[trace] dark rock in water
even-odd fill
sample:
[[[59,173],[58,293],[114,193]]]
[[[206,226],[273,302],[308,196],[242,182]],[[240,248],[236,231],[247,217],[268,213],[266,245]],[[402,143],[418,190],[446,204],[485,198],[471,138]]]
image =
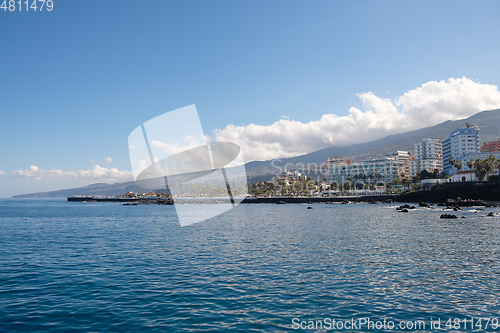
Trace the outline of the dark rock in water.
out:
[[[452,208],[454,209],[452,210],[457,211],[461,211],[461,208],[457,206],[456,206]]]
[[[463,219],[465,219],[465,216],[460,217]]]
[[[396,208],[397,211],[401,211],[411,209],[416,209],[416,207],[415,206],[411,206],[407,204],[405,204]]]
[[[487,216],[494,216],[496,215],[492,212],[491,212],[486,215]]]
[[[404,208],[402,209],[398,209],[399,212],[405,212],[405,213],[409,212],[408,209]]]
[[[424,202],[420,202],[419,204],[419,208],[420,207],[430,208],[430,205]]]
[[[309,206],[308,205],[307,209],[313,209],[313,207]]]
[[[444,203],[441,203],[437,204],[437,206],[446,206],[446,204]]]
[[[444,218],[451,219],[455,219],[459,218],[455,215],[451,214],[444,213],[446,214],[443,214],[439,217],[442,219],[446,219]]]

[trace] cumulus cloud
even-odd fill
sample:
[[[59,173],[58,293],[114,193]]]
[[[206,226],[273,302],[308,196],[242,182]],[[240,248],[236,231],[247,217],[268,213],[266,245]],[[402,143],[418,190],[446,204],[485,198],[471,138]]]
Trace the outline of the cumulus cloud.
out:
[[[115,168],[105,168],[95,164],[91,170],[65,171],[54,168],[49,170],[44,170],[32,165],[29,169],[12,171],[14,175],[22,178],[39,180],[47,178],[51,178],[55,180],[78,180],[88,182],[104,182],[108,183],[113,182],[119,182],[132,181],[133,179],[132,171],[121,171]]]
[[[7,173],[1,170],[0,171],[0,175],[4,175]]]
[[[195,148],[201,145],[205,145],[206,137],[200,137],[196,138],[189,135],[186,135],[180,143],[176,141],[168,142],[164,142],[157,140],[152,140],[150,143],[151,147],[156,148],[160,148],[163,152],[162,156],[166,154],[168,156],[176,154],[184,151],[190,149]]]
[[[447,120],[456,120],[466,118],[480,111],[500,108],[500,92],[496,86],[478,83],[464,77],[456,79],[452,78],[446,81],[430,81],[415,89],[409,91],[395,99],[385,99],[368,92],[357,94],[363,105],[362,110],[351,106],[348,116],[340,116],[333,114],[324,114],[321,119],[305,123],[284,118],[268,126],[251,124],[243,126],[228,125],[225,129],[215,131],[216,140],[237,143],[242,149],[246,160],[265,160],[275,158],[295,156],[332,146],[344,146],[371,141],[390,135],[435,125]]]
[[[112,162],[114,160],[110,157],[106,157],[103,161],[99,161],[89,160],[93,163],[97,164],[102,163],[106,163],[108,164]]]

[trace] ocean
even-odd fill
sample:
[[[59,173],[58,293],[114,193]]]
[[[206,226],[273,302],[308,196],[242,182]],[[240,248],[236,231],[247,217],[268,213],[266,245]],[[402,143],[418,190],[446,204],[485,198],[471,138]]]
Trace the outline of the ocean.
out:
[[[173,206],[146,205],[124,206],[119,203],[70,203],[63,199],[2,199],[0,203],[0,332],[7,332],[310,332],[337,331],[361,332],[398,331],[434,332],[440,326],[442,331],[457,332],[476,330],[488,332],[500,330],[500,208],[466,209],[454,213],[459,219],[440,219],[443,207],[418,208],[407,213],[396,212],[394,204],[285,204],[241,204],[231,211],[201,223],[180,228]],[[485,216],[492,211],[496,216]]]

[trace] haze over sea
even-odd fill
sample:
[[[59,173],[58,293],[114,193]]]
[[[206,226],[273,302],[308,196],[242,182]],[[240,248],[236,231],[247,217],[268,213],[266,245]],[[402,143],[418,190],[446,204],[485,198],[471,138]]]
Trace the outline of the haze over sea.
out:
[[[431,331],[429,320],[467,319],[481,317],[499,318],[500,314],[500,246],[500,208],[487,208],[483,211],[468,209],[454,213],[465,219],[441,220],[442,208],[419,208],[408,213],[398,213],[391,204],[372,205],[366,204],[339,205],[313,204],[311,210],[300,204],[243,204],[221,216],[184,228],[179,226],[173,206],[140,205],[124,206],[118,203],[69,203],[62,199],[39,200],[23,199],[0,199],[0,332],[58,332],[62,331],[139,332],[292,332],[292,318],[304,320],[367,318],[372,320],[425,321],[425,331]],[[489,212],[497,213],[495,217],[486,217]]]

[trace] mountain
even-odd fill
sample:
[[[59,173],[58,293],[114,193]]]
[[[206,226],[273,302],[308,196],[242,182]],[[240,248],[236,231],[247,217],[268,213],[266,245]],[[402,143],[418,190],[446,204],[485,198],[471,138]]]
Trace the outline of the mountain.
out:
[[[250,183],[263,180],[268,180],[287,166],[287,170],[291,170],[311,164],[320,164],[326,162],[330,157],[341,156],[351,157],[357,161],[373,156],[381,157],[391,151],[400,150],[412,150],[414,143],[425,138],[431,138],[444,139],[453,131],[463,126],[467,123],[474,123],[480,128],[480,142],[494,141],[500,137],[500,109],[480,112],[466,119],[451,121],[447,121],[437,125],[413,131],[392,135],[370,142],[343,147],[331,147],[295,157],[264,161],[254,161],[246,164],[247,177]],[[55,191],[21,195],[15,196],[15,198],[35,198],[66,197],[77,194],[90,195],[115,195],[125,193],[129,191],[136,192],[145,191],[133,182],[109,184],[102,183],[90,185],[85,187]]]
[[[66,189],[54,191],[34,193],[30,194],[17,195],[12,198],[63,198],[79,194],[85,195],[108,196],[112,196],[126,193],[130,191],[135,192],[140,192],[145,191],[139,187],[133,181],[131,182],[110,184],[102,183],[98,183],[78,188]]]
[[[399,150],[412,150],[414,143],[425,138],[431,138],[444,139],[453,131],[463,126],[467,123],[474,123],[480,128],[480,136],[481,142],[493,141],[500,137],[500,109],[480,112],[466,119],[451,121],[447,121],[437,125],[413,131],[388,136],[374,141],[343,147],[330,147],[306,154],[290,158],[285,158],[272,161],[275,166],[283,167],[288,163],[287,170],[293,169],[293,165],[313,163],[322,163],[335,156],[341,156],[352,157],[357,161],[373,156],[381,157],[392,151]],[[252,175],[276,173],[278,169],[271,165],[271,161],[254,161],[246,164],[247,174]]]

